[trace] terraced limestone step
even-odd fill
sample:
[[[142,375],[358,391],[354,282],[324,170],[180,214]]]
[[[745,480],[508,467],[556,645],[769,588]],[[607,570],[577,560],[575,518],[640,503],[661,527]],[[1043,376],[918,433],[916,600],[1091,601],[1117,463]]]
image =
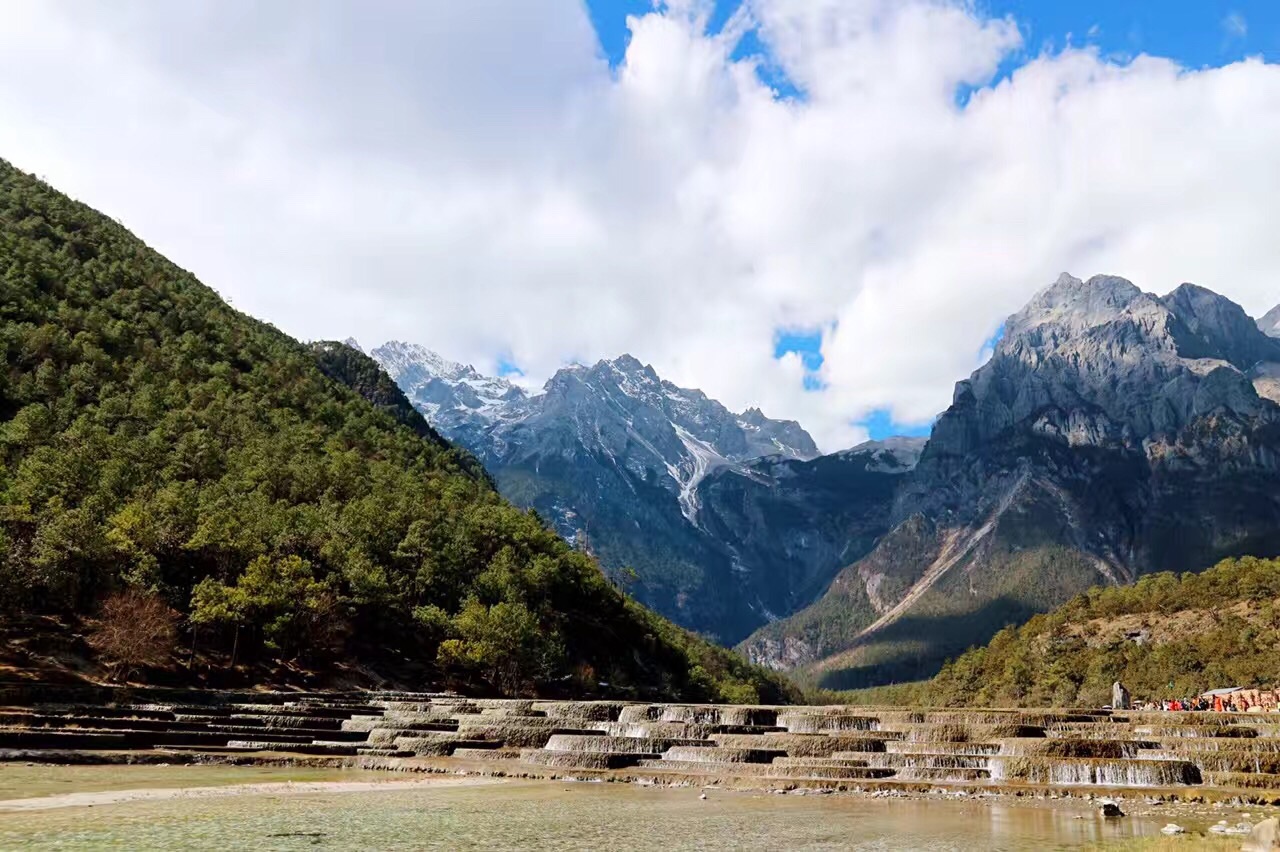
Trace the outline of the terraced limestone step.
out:
[[[503,746],[503,742],[469,738],[452,734],[427,735],[421,735],[398,737],[391,743],[396,750],[410,752],[421,757],[450,756],[457,748],[484,749],[497,749]]]
[[[307,743],[281,743],[277,741],[252,741],[232,740],[226,744],[228,748],[246,751],[281,751],[298,754],[316,755],[351,756],[359,754],[360,749],[356,745],[348,743],[315,742]]]
[[[1160,747],[1155,741],[1144,740],[1073,738],[1024,739],[1018,738],[1010,738],[999,741],[999,755],[1016,756],[1020,755],[1071,758],[1089,758],[1128,759],[1142,756],[1153,757],[1150,752]]]
[[[265,727],[280,729],[300,728],[315,730],[340,730],[347,717],[320,716],[293,714],[286,715],[251,713],[242,713],[238,712],[231,714],[228,718],[229,723],[239,723],[260,724]]]
[[[785,751],[773,749],[751,748],[709,747],[704,745],[697,746],[678,746],[667,749],[661,757],[665,760],[691,762],[722,763],[745,763],[766,764],[773,763],[775,759],[788,756]]]
[[[1262,753],[1280,753],[1280,739],[1264,738],[1201,737],[1197,738],[1166,738],[1159,740],[1158,747],[1173,750],[1183,754],[1194,754],[1202,752],[1225,751],[1244,751]]]
[[[991,757],[984,755],[932,754],[925,753],[904,754],[885,753],[868,758],[868,765],[876,767],[898,770],[933,769],[939,770],[966,769],[985,770],[989,769]]]
[[[315,720],[324,719],[342,721],[356,714],[378,715],[383,709],[368,704],[341,706],[321,705],[317,704],[299,705],[251,704],[244,703],[232,705],[232,713],[258,717],[268,717],[276,719],[278,724],[289,724],[288,719],[308,720],[300,725],[312,727],[323,724]]]
[[[457,719],[442,719],[438,717],[412,716],[398,716],[372,720],[368,717],[357,717],[343,723],[342,730],[370,734],[375,731],[384,730],[409,731],[456,731],[458,727]]]
[[[0,749],[79,749],[83,750],[104,749],[122,749],[131,747],[124,733],[118,732],[52,731],[39,730],[0,730]]]
[[[44,714],[0,713],[0,728],[54,729],[65,730],[77,729],[108,730],[197,731],[210,729],[210,721],[126,717],[122,716],[56,715]],[[227,717],[211,717],[219,727],[226,722]],[[242,729],[247,730],[254,726],[245,725]]]
[[[627,753],[661,754],[669,749],[680,746],[699,747],[714,747],[715,743],[708,740],[667,738],[619,737],[600,735],[582,735],[556,734],[551,736],[545,747],[547,751],[572,752]]]
[[[655,722],[606,722],[588,726],[593,727],[598,725],[604,734],[611,736],[653,738],[706,739],[718,733],[721,726],[709,724],[653,721]]]
[[[1133,727],[1136,734],[1153,739],[1175,739],[1208,737],[1217,738],[1249,739],[1258,737],[1257,728],[1238,725],[1220,724],[1208,725],[1196,724],[1166,725],[1140,725]]]
[[[575,723],[618,721],[620,713],[625,705],[620,702],[579,701],[560,701],[556,702],[533,702],[532,709],[543,713],[546,717],[571,721]]]
[[[781,724],[777,722],[778,712],[775,708],[705,705],[651,704],[647,705],[626,705],[621,708],[616,720],[620,722],[667,722],[745,727],[775,727]]]
[[[25,711],[31,715],[45,715],[66,718],[84,717],[103,718],[170,720],[177,718],[174,710],[149,707],[128,706],[114,707],[76,704],[78,705],[38,705]]]
[[[927,723],[882,723],[881,732],[899,732],[904,740],[911,742],[987,742],[1010,738],[1046,738],[1046,731],[1044,727],[1012,723]]]
[[[1227,788],[1237,788],[1243,790],[1264,790],[1271,791],[1280,790],[1280,774],[1210,772],[1204,774],[1204,783],[1218,787]]]
[[[639,762],[639,768],[675,773],[724,777],[748,777],[766,779],[793,779],[800,778],[838,780],[882,779],[893,776],[893,770],[864,767],[817,765],[786,766],[756,763],[722,763],[699,761],[687,761],[649,758]]]
[[[393,746],[389,747],[371,746],[362,746],[357,749],[357,754],[362,757],[389,758],[408,758],[417,756],[414,752],[405,750],[398,749]]]
[[[533,747],[544,747],[553,735],[596,736],[604,735],[603,731],[592,729],[578,729],[567,726],[565,720],[553,720],[531,719],[527,717],[511,717],[504,719],[495,719],[488,721],[461,722],[458,727],[458,736],[499,741],[512,748]],[[539,722],[552,722],[552,725],[541,725],[525,724],[526,721]]]
[[[1002,743],[964,742],[926,742],[886,741],[884,751],[899,754],[949,754],[972,755],[994,755],[1002,752]],[[1047,742],[1047,740],[1037,740],[1034,742]]]
[[[869,765],[867,760],[851,757],[832,757],[828,758],[808,757],[791,757],[777,757],[772,761],[774,766],[787,767],[834,766],[852,768],[863,768]]]
[[[521,752],[521,762],[539,766],[569,769],[591,769],[595,770],[618,769],[634,766],[648,759],[657,759],[657,753],[627,752],[561,751],[541,749],[526,749]]]
[[[1160,787],[1199,784],[1203,781],[1202,773],[1193,762],[1182,760],[1115,760],[1074,758],[1070,759],[1031,757],[994,757],[990,759],[991,778],[997,781],[1057,785],[1093,785],[1123,787]]]
[[[794,757],[827,757],[843,751],[873,752],[884,752],[891,742],[879,734],[868,736],[856,734],[771,734],[759,736],[748,736],[729,734],[717,734],[710,737],[717,744],[724,747],[779,749]],[[890,738],[901,734],[888,734]]]
[[[935,768],[918,767],[898,769],[894,775],[895,779],[907,781],[928,781],[951,784],[959,784],[990,781],[992,776],[989,769],[981,768]]]
[[[518,758],[519,753],[505,746],[501,749],[464,747],[456,747],[450,756],[458,759],[469,760],[504,761]]]
[[[777,715],[777,724],[791,733],[808,734],[831,733],[859,731],[876,731],[881,729],[881,720],[876,716],[829,713],[784,712]]]
[[[1195,764],[1202,773],[1209,772],[1249,773],[1264,774],[1280,774],[1280,754],[1272,752],[1262,752],[1242,750],[1224,750],[1192,752],[1188,753],[1180,750],[1156,750],[1143,754],[1150,759],[1184,760]]]

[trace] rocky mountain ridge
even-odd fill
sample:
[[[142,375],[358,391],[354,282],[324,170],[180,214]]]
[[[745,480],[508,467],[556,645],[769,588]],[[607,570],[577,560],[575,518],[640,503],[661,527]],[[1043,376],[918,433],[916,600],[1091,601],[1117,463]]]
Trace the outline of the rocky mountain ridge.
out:
[[[1269,397],[1268,380],[1280,365],[1280,342],[1263,334],[1239,306],[1203,288],[1185,284],[1163,298],[1145,293],[1125,279],[1100,275],[1085,282],[1064,274],[1010,319],[990,361],[956,387],[953,404],[939,419],[917,465],[896,495],[888,533],[871,552],[838,574],[825,596],[808,609],[759,631],[742,646],[753,660],[779,667],[806,666],[826,686],[858,686],[930,674],[943,659],[1096,583],[1126,583],[1151,570],[1192,570],[1233,554],[1280,552],[1280,407]]]
[[[571,542],[594,553],[636,597],[683,624],[727,642],[737,641],[757,626],[792,612],[817,597],[838,568],[864,553],[884,531],[897,482],[915,464],[924,442],[911,440],[867,445],[822,458],[810,436],[797,423],[770,419],[756,408],[735,414],[700,391],[679,388],[630,355],[561,369],[536,394],[409,344],[389,343],[371,352],[436,428],[478,456],[509,500],[538,510]]]

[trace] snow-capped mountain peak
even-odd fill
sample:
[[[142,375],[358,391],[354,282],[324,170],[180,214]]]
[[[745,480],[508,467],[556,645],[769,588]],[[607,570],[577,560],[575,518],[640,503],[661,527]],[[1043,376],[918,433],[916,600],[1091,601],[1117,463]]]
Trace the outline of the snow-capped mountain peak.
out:
[[[449,432],[500,418],[507,407],[524,401],[528,396],[525,391],[504,378],[485,376],[472,366],[450,360],[423,346],[395,341],[391,341],[372,350],[370,355],[378,361],[411,401],[438,429],[455,440]]]
[[[587,366],[575,364],[560,369],[547,381],[541,394],[532,396],[505,379],[480,375],[473,367],[449,360],[424,347],[392,341],[371,352],[430,422],[451,439],[467,447],[491,467],[530,464],[537,468],[543,459],[589,459],[608,468],[618,487],[633,489],[640,483],[662,484],[687,520],[695,521],[698,508],[697,486],[713,470],[767,456],[809,460],[819,454],[811,437],[794,421],[771,420],[755,407],[738,416],[700,390],[683,388],[661,378],[653,368],[628,353]]]
[[[1271,337],[1280,338],[1280,305],[1278,305],[1257,321],[1259,328],[1266,334]]]

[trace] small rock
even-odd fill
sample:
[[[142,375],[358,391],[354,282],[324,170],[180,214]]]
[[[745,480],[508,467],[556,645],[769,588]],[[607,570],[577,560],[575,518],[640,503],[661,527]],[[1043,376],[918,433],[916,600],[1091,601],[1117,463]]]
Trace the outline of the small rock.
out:
[[[704,792],[699,795],[700,800],[705,800],[708,798],[707,794]]]
[[[1118,818],[1126,815],[1116,803],[1107,801],[1103,803],[1100,810],[1101,815],[1105,818]]]
[[[1186,830],[1182,827],[1173,823],[1169,823],[1161,829],[1162,834],[1171,835],[1183,834]]]

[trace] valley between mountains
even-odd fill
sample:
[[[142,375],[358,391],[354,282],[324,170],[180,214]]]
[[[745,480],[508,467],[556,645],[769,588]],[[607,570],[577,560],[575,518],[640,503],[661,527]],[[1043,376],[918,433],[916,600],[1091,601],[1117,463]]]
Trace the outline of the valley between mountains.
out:
[[[771,419],[755,408],[736,414],[698,390],[679,388],[631,355],[561,369],[537,392],[450,360],[422,346],[394,341],[368,350],[437,431],[474,454],[508,500],[537,511],[569,543],[596,556],[613,581],[640,602],[723,645],[737,645],[751,660],[829,689],[857,688],[931,676],[949,658],[1095,585],[1127,584],[1150,572],[1200,570],[1227,556],[1280,554],[1280,305],[1257,321],[1225,297],[1190,283],[1158,297],[1119,277],[1062,275],[1010,318],[989,362],[957,384],[952,405],[940,414],[928,438],[889,438],[823,456],[799,423]]]
[[[735,413],[700,391],[675,386],[632,355],[562,368],[533,391],[410,344],[301,343],[243,314],[111,220],[0,162],[0,238],[6,259],[0,338],[7,365],[0,387],[0,607],[13,618],[9,664],[17,670],[96,659],[82,639],[108,621],[131,626],[151,617],[161,654],[135,657],[164,677],[233,685],[251,679],[289,681],[326,673],[382,682],[436,682],[503,693],[580,690],[692,700],[772,701],[796,695],[777,670],[806,685],[840,690],[922,679],[993,635],[1094,587],[1128,585],[1153,572],[1202,570],[1228,557],[1280,555],[1280,305],[1257,321],[1231,300],[1191,283],[1159,297],[1118,276],[1058,277],[1009,318],[988,362],[959,383],[927,439],[897,437],[822,455],[804,426],[751,409]]]

